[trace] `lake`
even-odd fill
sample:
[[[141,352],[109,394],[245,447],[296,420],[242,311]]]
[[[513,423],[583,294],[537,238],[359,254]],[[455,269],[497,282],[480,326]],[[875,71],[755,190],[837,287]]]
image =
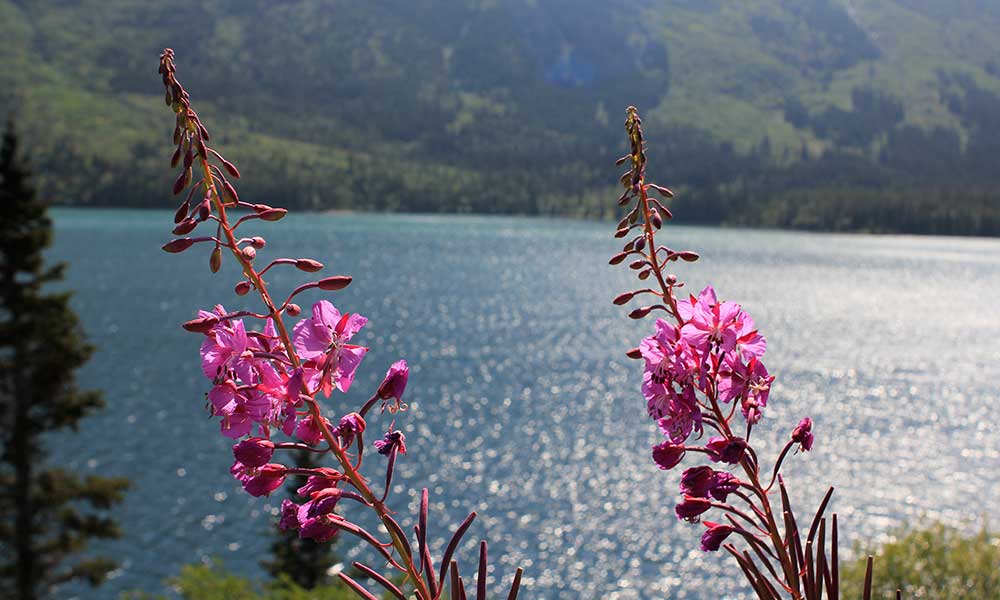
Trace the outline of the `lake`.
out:
[[[673,514],[679,471],[660,472],[649,458],[649,447],[662,437],[645,415],[640,364],[623,356],[652,328],[652,321],[633,322],[610,299],[634,285],[631,271],[606,264],[617,248],[612,224],[568,220],[476,217],[293,214],[280,223],[252,227],[269,241],[257,262],[280,256],[318,258],[331,274],[353,274],[354,285],[329,297],[341,308],[370,318],[358,342],[372,347],[350,393],[326,403],[338,415],[365,400],[393,361],[404,356],[413,368],[406,397],[412,409],[396,418],[410,448],[398,467],[393,506],[410,526],[420,486],[430,487],[436,550],[470,509],[481,513],[467,538],[463,557],[473,565],[476,539],[488,537],[495,568],[490,577],[508,582],[516,564],[526,567],[527,598],[737,598],[746,593],[732,558],[698,550],[701,526],[678,522]],[[767,465],[802,415],[815,419],[815,450],[786,461],[786,479],[801,516],[817,505],[828,484],[837,486],[832,508],[839,513],[845,550],[855,541],[884,541],[895,526],[927,518],[972,528],[1000,510],[1000,438],[996,418],[1000,393],[1000,240],[816,234],[668,226],[661,240],[674,248],[697,250],[703,259],[676,272],[694,293],[710,281],[724,298],[744,304],[769,342],[765,362],[777,378],[764,419],[753,434]],[[165,593],[165,581],[185,564],[217,557],[236,573],[260,577],[280,497],[250,498],[229,475],[231,443],[204,413],[206,382],[198,365],[199,338],[178,325],[219,301],[231,309],[254,306],[231,292],[238,275],[229,261],[215,277],[207,271],[207,247],[167,256],[158,247],[170,238],[171,212],[59,208],[52,257],[70,262],[67,285],[77,291],[73,302],[98,353],[80,373],[80,384],[105,390],[107,410],[83,422],[78,434],[54,435],[52,458],[82,472],[129,476],[135,485],[117,514],[125,537],[97,547],[124,561],[113,579],[97,591],[73,588],[78,598],[106,598],[131,588]],[[273,272],[274,290],[287,290],[308,277],[291,269]],[[358,555],[353,539],[336,547],[346,559]],[[303,308],[324,295],[300,296]],[[369,425],[386,428],[388,413]]]

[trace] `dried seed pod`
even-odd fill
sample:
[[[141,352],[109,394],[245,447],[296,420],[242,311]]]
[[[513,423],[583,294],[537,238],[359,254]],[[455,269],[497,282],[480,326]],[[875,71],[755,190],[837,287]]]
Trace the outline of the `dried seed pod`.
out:
[[[296,268],[306,272],[316,272],[322,269],[324,265],[318,261],[306,258],[297,259],[295,263]]]
[[[179,253],[189,248],[194,244],[194,240],[188,237],[180,238],[172,240],[163,246],[162,247],[163,250],[169,253]]]
[[[220,246],[216,245],[211,254],[209,263],[211,272],[216,273],[220,270],[222,262],[222,254]]]
[[[337,291],[345,288],[352,282],[352,277],[348,276],[333,276],[321,280],[317,282],[317,285],[320,289],[328,291]]]

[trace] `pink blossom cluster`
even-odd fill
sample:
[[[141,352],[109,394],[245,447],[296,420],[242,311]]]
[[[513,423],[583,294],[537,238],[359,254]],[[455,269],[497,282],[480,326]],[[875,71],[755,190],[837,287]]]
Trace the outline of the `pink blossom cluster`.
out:
[[[309,289],[335,293],[351,284],[350,276],[332,276],[298,285],[283,302],[275,302],[264,275],[273,268],[290,267],[309,274],[324,269],[322,262],[307,258],[278,258],[259,268],[257,251],[267,246],[264,237],[243,235],[237,231],[251,221],[275,222],[285,217],[286,209],[242,201],[230,179],[240,178],[238,169],[207,144],[211,136],[191,106],[188,93],[176,79],[172,49],[161,54],[160,67],[168,104],[176,114],[172,166],[181,168],[172,192],[189,192],[175,214],[174,239],[162,247],[169,253],[183,252],[200,243],[212,246],[208,268],[219,272],[224,252],[232,255],[241,276],[234,289],[241,297],[255,290],[265,310],[229,312],[220,304],[184,324],[186,330],[201,334],[201,369],[212,385],[206,395],[209,412],[219,419],[221,434],[234,440],[231,473],[251,496],[271,495],[291,476],[306,480],[296,491],[298,498],[283,500],[279,528],[298,531],[299,537],[326,543],[343,531],[362,539],[381,555],[387,565],[404,576],[412,591],[407,594],[376,569],[357,562],[355,567],[397,599],[439,600],[447,589],[466,598],[464,582],[453,554],[477,514],[472,513],[457,527],[436,570],[428,546],[428,493],[423,489],[413,545],[387,505],[396,459],[407,452],[404,434],[392,422],[372,446],[384,466],[383,492],[377,494],[369,478],[362,474],[368,413],[381,400],[381,410],[393,413],[407,409],[402,400],[409,378],[409,367],[403,359],[392,364],[374,394],[357,409],[329,413],[321,400],[343,407],[333,393],[347,394],[369,348],[352,343],[368,321],[363,315],[338,310],[328,299],[315,302],[307,318],[293,299]],[[347,500],[375,513],[390,538],[383,541],[350,519],[341,502]],[[279,451],[308,451],[332,457],[334,467],[300,468],[281,460]],[[476,600],[486,600],[487,545],[481,541],[476,586]],[[374,595],[345,572],[338,576],[362,598],[373,599]],[[508,598],[517,598],[521,574],[518,568]],[[187,236],[199,227],[215,229],[215,235]],[[260,330],[246,326],[249,318],[262,323]],[[450,587],[444,583],[450,572]]]

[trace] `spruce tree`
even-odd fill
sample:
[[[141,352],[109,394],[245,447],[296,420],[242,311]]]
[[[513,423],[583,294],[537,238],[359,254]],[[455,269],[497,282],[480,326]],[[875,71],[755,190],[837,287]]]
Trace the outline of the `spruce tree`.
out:
[[[70,292],[48,292],[46,286],[63,278],[65,264],[47,265],[43,254],[52,241],[52,224],[45,205],[32,188],[29,166],[19,152],[13,122],[9,122],[0,147],[0,420],[0,597],[22,600],[34,600],[52,596],[54,587],[71,580],[82,580],[97,586],[116,565],[107,558],[76,556],[91,538],[116,538],[120,532],[107,512],[122,499],[128,484],[126,479],[89,476],[82,478],[64,469],[46,464],[43,434],[66,428],[75,429],[81,419],[104,405],[99,392],[78,390],[73,373],[90,358],[93,349],[84,339],[79,320],[69,306]]]

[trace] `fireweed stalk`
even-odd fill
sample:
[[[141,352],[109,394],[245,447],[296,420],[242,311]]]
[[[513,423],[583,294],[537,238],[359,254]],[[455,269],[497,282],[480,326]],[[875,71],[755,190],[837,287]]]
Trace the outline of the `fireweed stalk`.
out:
[[[377,404],[393,413],[406,408],[401,400],[409,377],[406,361],[395,362],[372,397],[356,410],[328,420],[317,396],[349,391],[357,368],[369,349],[350,343],[368,319],[355,313],[342,313],[326,299],[313,304],[310,317],[300,319],[291,329],[287,319],[300,316],[302,309],[292,301],[305,290],[339,291],[351,284],[351,276],[332,276],[299,285],[283,300],[277,303],[263,276],[272,268],[290,266],[309,274],[322,270],[323,264],[310,258],[279,258],[258,269],[255,253],[267,244],[264,238],[236,232],[251,220],[279,221],[287,210],[241,200],[231,181],[241,177],[236,167],[208,144],[211,136],[190,104],[189,96],[176,77],[173,50],[167,49],[161,54],[159,69],[165,88],[165,100],[176,115],[171,166],[181,168],[172,193],[188,193],[175,214],[173,233],[179,236],[162,247],[173,254],[202,243],[210,247],[209,266],[213,273],[219,271],[225,252],[233,256],[243,276],[234,288],[239,297],[256,291],[265,310],[229,312],[220,305],[183,324],[185,330],[202,334],[201,367],[213,384],[206,397],[211,415],[219,417],[222,434],[237,441],[233,447],[235,461],[230,472],[252,496],[265,496],[279,488],[287,477],[302,477],[305,484],[297,490],[304,502],[283,501],[279,527],[298,530],[300,537],[326,542],[343,531],[363,539],[381,555],[386,564],[402,574],[417,600],[438,600],[448,588],[452,600],[466,599],[465,582],[452,555],[475,517],[474,511],[458,526],[435,570],[428,545],[428,492],[423,488],[414,534],[415,547],[386,505],[397,458],[406,453],[405,436],[392,425],[372,446],[385,459],[384,490],[378,492],[362,473],[367,413]],[[311,469],[290,468],[275,459],[279,452],[302,449],[332,455],[336,466]],[[377,514],[390,540],[383,541],[334,509],[351,502]],[[475,593],[476,600],[487,600],[487,543],[481,541]],[[375,568],[354,562],[356,568],[382,586],[391,596],[404,600],[404,592]],[[376,596],[346,574],[338,576],[361,597],[374,600]],[[522,570],[518,568],[507,598],[517,598]],[[215,231],[213,235],[189,236],[201,224]],[[243,319],[262,321],[260,331],[247,328]]]
[[[837,514],[828,522],[824,514],[834,488],[830,487],[802,537],[780,472],[783,461],[791,452],[810,451],[814,441],[811,418],[805,416],[792,431],[771,470],[764,470],[750,441],[753,429],[762,417],[774,378],[761,361],[767,345],[751,318],[737,303],[720,301],[711,285],[687,299],[676,293],[684,284],[665,270],[669,263],[697,261],[698,254],[657,245],[656,233],[672,214],[651,192],[669,200],[674,195],[667,187],[645,182],[646,156],[640,117],[635,107],[628,107],[625,127],[632,150],[616,162],[630,167],[620,178],[625,190],[617,202],[631,208],[618,225],[615,238],[631,238],[610,261],[613,266],[627,261],[641,281],[651,281],[653,286],[623,293],[613,303],[624,306],[635,298],[653,298],[651,303],[629,312],[634,320],[661,313],[665,316],[656,320],[654,333],[626,354],[631,358],[645,360],[642,388],[649,416],[656,421],[666,440],[652,448],[652,459],[663,471],[677,467],[688,454],[701,455],[710,463],[687,468],[680,477],[681,502],[674,507],[678,518],[696,523],[711,510],[722,517],[718,522],[705,520],[700,549],[713,552],[723,548],[735,558],[754,592],[762,599],[818,600],[839,598]],[[864,597],[871,598],[871,558]],[[774,495],[780,496],[780,505],[775,506]],[[744,541],[739,550],[734,540]]]

